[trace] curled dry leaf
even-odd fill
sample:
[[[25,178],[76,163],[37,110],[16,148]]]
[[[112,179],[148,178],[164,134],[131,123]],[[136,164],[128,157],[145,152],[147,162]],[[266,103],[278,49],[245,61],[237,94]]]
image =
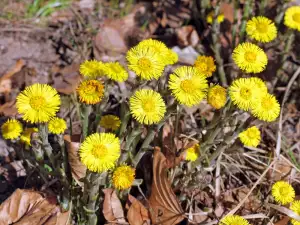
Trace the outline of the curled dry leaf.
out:
[[[74,179],[78,184],[78,185],[83,186],[83,182],[80,181],[81,178],[85,177],[87,167],[83,164],[82,163],[79,158],[78,152],[80,145],[80,143],[78,142],[73,142],[71,139],[70,135],[65,135],[64,138],[65,141],[68,154],[68,158],[71,169],[72,176]]]
[[[200,39],[198,34],[194,27],[191,25],[187,25],[189,26],[184,26],[176,29],[176,33],[178,40],[179,45],[186,47],[187,46],[191,46],[195,47],[199,42]]]
[[[62,213],[60,207],[56,203],[55,198],[47,198],[43,197],[40,193],[34,191],[17,189],[6,201],[1,204],[0,209],[0,225],[14,224],[15,225],[65,225],[69,224],[69,212]]]
[[[108,188],[106,189],[104,189],[103,192],[105,195],[104,201],[103,204],[103,214],[106,220],[110,222],[114,222],[113,221],[122,223],[126,223],[124,215],[124,212],[120,201],[116,194],[116,192],[114,189]]]
[[[9,101],[11,102],[6,102],[6,103],[0,106],[0,114],[3,114],[5,116],[13,116],[17,115],[17,109],[15,105],[15,101]]]
[[[152,223],[155,224],[160,223],[166,225],[176,224],[184,219],[184,213],[171,187],[170,181],[168,180],[167,173],[167,166],[166,157],[159,151],[156,148],[154,152],[153,167],[153,181],[152,186],[151,195],[149,199],[150,208],[150,212]]]
[[[130,204],[130,206],[127,202],[126,208],[128,209],[127,216],[128,221],[130,225],[150,225],[150,217],[149,212],[140,201],[135,198],[131,195],[128,195],[128,201]]]

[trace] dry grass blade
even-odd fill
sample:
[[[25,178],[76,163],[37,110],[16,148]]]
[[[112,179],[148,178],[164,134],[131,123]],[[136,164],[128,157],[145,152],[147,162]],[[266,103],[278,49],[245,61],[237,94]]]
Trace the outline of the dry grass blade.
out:
[[[300,216],[291,210],[285,207],[273,204],[267,203],[266,205],[274,209],[275,209],[280,212],[296,220],[300,221]]]
[[[153,179],[151,195],[149,199],[150,207],[151,218],[153,224],[160,224],[169,225],[178,223],[184,219],[184,213],[176,197],[176,196],[171,188],[170,182],[167,177],[167,165],[165,156],[159,151],[155,150],[154,154],[153,167]]]

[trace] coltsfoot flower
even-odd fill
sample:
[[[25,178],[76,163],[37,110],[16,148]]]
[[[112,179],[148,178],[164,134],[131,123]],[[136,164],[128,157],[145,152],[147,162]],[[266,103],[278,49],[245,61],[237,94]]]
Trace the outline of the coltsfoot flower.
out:
[[[22,123],[15,119],[8,119],[1,127],[1,132],[4,139],[14,139],[18,138],[23,130],[23,128]]]
[[[200,73],[204,74],[207,77],[211,77],[213,72],[215,72],[216,68],[213,57],[209,56],[198,56],[194,63],[194,67],[198,69]]]
[[[67,125],[65,120],[61,118],[55,117],[49,121],[48,126],[49,131],[54,134],[60,134],[65,133],[63,132],[67,129]]]
[[[102,83],[100,81],[96,80],[86,80],[82,82],[81,83],[77,89],[80,101],[87,104],[95,104],[99,103],[102,99],[104,94],[104,87]]]
[[[58,111],[61,103],[59,94],[57,92],[54,88],[46,84],[33,84],[33,85],[26,87],[25,90],[20,93],[17,98],[16,106],[20,114],[23,114],[23,120],[33,123],[39,123],[48,122],[51,118],[55,116],[57,111]]]
[[[187,149],[186,150],[186,155],[185,160],[190,161],[195,161],[199,156],[199,144],[195,144],[195,145]]]
[[[275,201],[283,205],[290,203],[293,201],[294,201],[295,195],[295,191],[293,187],[288,183],[284,181],[277,181],[272,187],[272,196],[274,197]]]
[[[121,123],[120,118],[114,115],[104,115],[106,116],[102,116],[100,122],[100,126],[106,129],[111,129],[113,131],[119,130],[117,129],[119,128]]]
[[[209,13],[206,18],[207,23],[211,24],[213,23],[214,15],[214,11],[213,11]],[[222,14],[219,14],[217,17],[217,21],[218,23],[222,23],[224,20],[224,14],[220,13]]]
[[[143,89],[136,91],[132,97],[131,95],[130,102],[130,111],[134,118],[140,123],[149,125],[150,124],[158,123],[163,118],[166,111],[166,107],[165,103],[160,94],[152,90],[146,89]]]
[[[242,143],[246,146],[253,147],[257,147],[261,139],[261,134],[259,130],[256,126],[252,126],[239,134],[239,137]]]
[[[243,70],[248,73],[258,73],[262,72],[265,68],[268,62],[268,59],[266,53],[261,48],[254,44],[248,42],[240,44],[234,49],[232,57],[236,65],[242,70]]]
[[[292,29],[296,29],[296,30],[300,31],[300,6],[293,6],[289,8],[288,8],[285,13],[284,20],[284,24],[288,27]]]
[[[31,146],[31,134],[35,132],[38,132],[38,128],[26,128],[21,134],[20,138],[21,142],[25,143],[27,146]]]
[[[258,89],[256,90],[262,94],[262,95],[267,93],[268,91],[267,87],[264,81],[261,79],[257,77],[251,77],[249,78],[251,82],[255,83],[255,88]]]
[[[118,62],[108,62],[110,63],[105,63],[105,74],[111,79],[118,82],[122,82],[127,80],[128,78],[128,73],[122,65]]]
[[[120,190],[127,189],[131,187],[134,181],[135,177],[135,169],[131,167],[126,165],[122,165],[122,166],[117,167],[113,173],[113,178],[112,176],[113,181],[113,185],[118,189]]]
[[[93,78],[95,79],[96,77],[103,76],[105,71],[105,66],[103,62],[95,60],[86,60],[80,65],[80,69],[79,70],[80,74],[84,76],[85,77]]]
[[[294,212],[299,216],[300,216],[300,200],[297,200],[293,202],[292,203],[290,207],[290,209]],[[299,220],[291,219],[291,223],[294,225],[300,225],[300,221]]]
[[[257,17],[253,17],[251,20],[247,21],[246,30],[247,34],[252,38],[260,42],[262,42],[266,43],[271,41],[275,39],[277,35],[277,29],[273,21],[263,16],[259,16]]]
[[[213,85],[215,86],[211,86],[208,90],[207,98],[207,102],[213,107],[216,109],[220,109],[221,108],[225,105],[226,101],[226,89],[222,87],[219,85]]]
[[[173,96],[177,99],[179,103],[186,105],[190,107],[199,104],[206,95],[207,90],[208,86],[207,82],[206,77],[202,74],[194,67],[187,66],[183,66],[174,70],[173,74],[171,74],[168,84],[169,88],[172,92]]]
[[[249,222],[247,220],[240,216],[236,215],[230,215],[225,217],[221,220],[219,225],[249,225]]]
[[[120,141],[114,134],[110,133],[94,133],[86,138],[80,147],[79,152],[80,157],[83,164],[86,165],[88,169],[94,172],[98,172],[100,173],[106,171],[115,167],[116,162],[120,156]]]

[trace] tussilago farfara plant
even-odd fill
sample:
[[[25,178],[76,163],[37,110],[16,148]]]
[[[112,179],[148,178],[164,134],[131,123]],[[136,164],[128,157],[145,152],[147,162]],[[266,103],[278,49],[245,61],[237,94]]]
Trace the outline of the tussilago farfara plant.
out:
[[[61,118],[57,117],[61,104],[61,98],[57,91],[47,84],[34,84],[25,88],[18,96],[16,104],[21,119],[8,119],[1,127],[2,136],[15,146],[21,146],[27,149],[19,158],[26,157],[26,169],[36,167],[46,183],[50,177],[59,177],[60,191],[58,198],[64,210],[72,209],[75,223],[96,225],[104,197],[100,189],[112,187],[116,189],[120,198],[124,201],[132,186],[139,186],[141,182],[136,177],[136,168],[144,154],[152,151],[153,141],[159,143],[162,137],[160,132],[165,125],[171,123],[174,129],[171,140],[171,151],[182,159],[178,168],[170,170],[170,180],[179,190],[201,188],[201,169],[206,166],[213,166],[213,162],[232,146],[239,146],[240,142],[247,147],[257,147],[261,140],[260,125],[264,122],[275,122],[280,112],[280,106],[275,96],[270,93],[265,82],[259,77],[259,73],[267,69],[268,59],[263,44],[272,41],[277,37],[277,28],[273,21],[263,16],[258,16],[250,19],[245,25],[248,40],[237,45],[232,51],[232,60],[242,73],[227,87],[212,82],[212,76],[219,66],[212,56],[200,55],[195,61],[193,66],[179,65],[175,68],[169,66],[177,63],[178,55],[163,43],[152,39],[145,40],[130,49],[126,54],[127,64],[123,65],[118,62],[103,62],[95,60],[87,60],[80,65],[82,80],[72,98],[72,102],[76,105],[77,117],[81,123],[80,144],[78,157],[87,169],[85,177],[80,180],[81,186],[74,181],[71,176],[63,135],[66,132],[72,136],[72,118]],[[201,125],[195,124],[186,131],[179,131],[179,121],[185,118],[187,108],[197,106],[204,100],[215,110],[212,122],[204,121]],[[294,200],[295,194],[288,183],[281,181],[272,186],[272,194],[276,202],[287,204]],[[295,6],[287,9],[284,19],[284,24],[292,29],[300,30],[299,7]],[[220,224],[231,225],[237,224],[248,225],[248,221],[237,215],[228,215],[220,220]],[[125,82],[126,91],[118,90],[123,93],[118,96],[117,106],[113,106],[110,99],[119,87],[117,82]],[[213,24],[222,23],[224,19],[222,15],[212,12],[207,17],[207,22]],[[180,150],[176,151],[175,145],[180,139],[192,145],[183,145]],[[299,214],[299,201],[294,201],[289,208]],[[49,134],[54,135],[54,140],[58,145],[49,142]],[[187,202],[187,195],[182,191],[181,200]],[[167,73],[165,68],[172,68],[172,72]],[[294,225],[299,221],[292,221]]]

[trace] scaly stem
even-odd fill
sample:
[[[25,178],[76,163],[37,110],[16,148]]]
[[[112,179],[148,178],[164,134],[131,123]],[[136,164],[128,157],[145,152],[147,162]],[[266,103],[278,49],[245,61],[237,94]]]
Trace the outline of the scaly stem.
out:
[[[82,118],[83,122],[82,120],[83,136],[83,140],[87,137],[88,133],[89,121],[89,116],[91,112],[91,106],[89,105],[84,105],[83,108],[83,113],[82,117],[84,118]]]
[[[243,42],[244,40],[245,33],[247,21],[249,17],[251,9],[252,0],[247,0],[246,2],[245,0],[244,10],[243,10],[244,12],[242,18],[240,33],[240,42]]]

